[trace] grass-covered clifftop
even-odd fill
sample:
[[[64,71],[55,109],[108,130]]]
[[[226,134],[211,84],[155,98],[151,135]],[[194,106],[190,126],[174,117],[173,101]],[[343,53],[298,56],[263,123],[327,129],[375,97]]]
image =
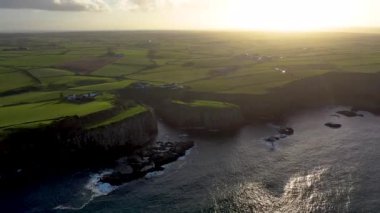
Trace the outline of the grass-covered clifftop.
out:
[[[172,103],[175,104],[191,107],[207,108],[212,109],[210,108],[219,109],[236,108],[240,108],[237,105],[225,102],[216,101],[206,100],[195,100],[191,102],[186,102],[178,100],[173,100]]]
[[[240,127],[244,122],[244,120],[240,110],[240,107],[234,104],[230,103],[211,100],[197,100],[186,102],[179,100],[173,100],[165,103],[161,106],[156,109],[157,113],[161,116],[164,121],[174,126],[185,129],[194,130],[218,130],[231,131],[236,129]]]
[[[87,127],[87,129],[93,129],[102,127],[110,125],[116,123],[121,122],[128,119],[138,115],[145,112],[149,111],[146,107],[139,105],[132,107],[123,110],[114,116],[107,118],[98,122]]]
[[[105,110],[111,109],[113,106],[113,104],[107,101],[98,101],[82,104],[59,103],[59,102],[52,101],[50,102],[45,102],[25,104],[15,106],[1,107],[0,110],[0,128],[5,128],[10,127],[14,128],[17,127],[30,126],[28,127],[37,126],[43,124],[47,124],[57,119],[72,115],[83,116]]]

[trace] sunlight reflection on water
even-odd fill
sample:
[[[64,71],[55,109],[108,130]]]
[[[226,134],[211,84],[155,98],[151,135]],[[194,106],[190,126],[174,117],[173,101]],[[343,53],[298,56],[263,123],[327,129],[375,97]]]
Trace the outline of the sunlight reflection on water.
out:
[[[231,212],[318,212],[347,212],[350,201],[350,193],[352,190],[352,184],[350,180],[346,180],[334,181],[334,175],[331,168],[325,167],[319,167],[307,173],[300,173],[295,175],[289,179],[284,188],[283,194],[279,197],[273,194],[261,184],[257,183],[250,183],[240,184],[235,192],[229,195],[224,199],[214,199],[214,210],[217,212],[224,212],[227,208]]]

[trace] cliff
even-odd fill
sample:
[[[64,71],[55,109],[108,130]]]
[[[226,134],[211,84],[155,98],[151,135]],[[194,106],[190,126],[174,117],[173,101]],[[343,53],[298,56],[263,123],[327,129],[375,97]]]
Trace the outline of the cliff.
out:
[[[132,115],[128,112],[130,116],[116,121],[112,118],[114,122],[94,128],[87,128],[86,121],[93,120],[91,117],[84,118],[76,117],[68,117],[47,126],[31,129],[16,129],[0,142],[0,188],[7,187],[18,186],[22,183],[28,182],[34,179],[39,179],[53,173],[91,167],[97,168],[111,164],[118,158],[132,152],[155,138],[157,131],[157,122],[152,112],[144,107],[145,110]],[[109,115],[117,116],[121,113],[118,108],[115,113],[108,112]],[[99,117],[97,114],[93,117]]]
[[[244,121],[239,106],[229,103],[213,101],[196,100],[192,102],[172,101],[168,101],[161,106],[156,109],[160,117],[167,123],[173,126],[184,129],[193,130],[209,130],[232,131],[238,128],[242,125]]]
[[[271,89],[266,94],[230,94],[207,92],[200,92],[188,90],[172,90],[152,87],[144,90],[129,88],[118,91],[121,97],[129,97],[154,107],[158,115],[162,117],[164,120],[177,126],[183,126],[174,121],[176,119],[174,115],[178,116],[179,120],[183,120],[182,114],[177,111],[183,111],[167,103],[173,100],[213,100],[221,102],[233,103],[239,106],[245,121],[250,122],[255,122],[281,120],[294,113],[300,110],[327,106],[332,105],[340,105],[351,106],[356,109],[360,110],[369,111],[376,114],[380,114],[380,96],[378,91],[380,90],[380,72],[376,73],[329,72],[322,75],[299,79],[285,85]],[[186,111],[184,117],[189,117]]]
[[[79,145],[82,147],[90,144],[94,145],[95,144],[108,149],[115,147],[122,146],[127,146],[138,147],[143,145],[153,140],[157,133],[157,123],[155,118],[151,111],[147,110],[133,116],[123,120],[117,122],[102,126],[88,129],[73,139],[74,143]]]

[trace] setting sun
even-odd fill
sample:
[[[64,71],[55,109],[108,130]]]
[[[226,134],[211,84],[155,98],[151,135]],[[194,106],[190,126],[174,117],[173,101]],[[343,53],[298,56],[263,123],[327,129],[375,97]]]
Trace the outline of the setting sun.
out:
[[[231,28],[244,29],[278,30],[285,31],[296,31],[315,30],[338,27],[345,27],[355,22],[355,2],[348,0],[340,0],[334,1],[326,0],[314,1],[296,0],[280,1],[276,0],[258,1],[248,1],[240,0],[240,3],[229,4],[229,18],[228,23]]]

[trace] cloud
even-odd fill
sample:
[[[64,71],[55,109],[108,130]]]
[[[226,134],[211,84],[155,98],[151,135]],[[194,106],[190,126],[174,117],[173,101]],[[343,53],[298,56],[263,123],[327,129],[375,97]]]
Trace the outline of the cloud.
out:
[[[109,10],[109,5],[103,0],[0,0],[0,8],[7,9],[35,9],[42,10],[63,11],[102,11]]]
[[[118,4],[116,6],[117,9],[120,9],[130,11],[151,11],[155,10],[160,6],[158,0],[119,0]]]
[[[214,6],[219,4],[219,2],[227,0],[157,0],[0,0],[0,9],[35,9],[39,10],[62,11],[106,11],[113,10],[136,11],[142,11],[146,12],[153,11],[163,11],[181,9],[205,9],[210,8],[210,5]]]
[[[116,8],[129,11],[150,11],[161,10],[177,8],[185,3],[191,1],[189,0],[119,0],[117,6],[116,4]]]

